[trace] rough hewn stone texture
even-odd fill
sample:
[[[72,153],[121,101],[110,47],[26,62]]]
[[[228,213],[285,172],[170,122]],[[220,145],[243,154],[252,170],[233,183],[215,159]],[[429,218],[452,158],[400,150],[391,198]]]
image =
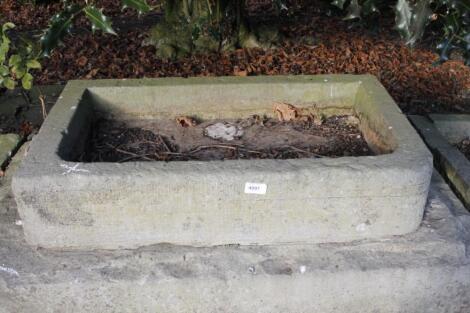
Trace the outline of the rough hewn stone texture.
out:
[[[378,240],[364,240],[351,243],[256,246],[224,246],[201,248],[163,244],[132,250],[59,251],[31,247],[25,242],[22,227],[18,225],[18,217],[14,203],[11,199],[0,204],[0,234],[0,313],[74,312],[205,313],[251,313],[255,312],[278,313],[340,312],[357,313],[470,313],[470,268],[469,243],[470,217],[440,177],[435,174],[431,188],[423,222],[415,233]]]
[[[452,144],[458,143],[464,139],[470,138],[470,114],[431,114],[430,118],[435,126],[442,135]]]
[[[259,244],[337,242],[404,234],[416,230],[421,221],[432,171],[432,156],[408,121],[385,90],[373,76],[313,76],[234,78],[79,81],[70,82],[31,145],[28,155],[13,180],[13,190],[24,225],[26,241],[43,247],[98,248],[130,248],[164,242],[187,245],[206,246],[225,244]],[[365,137],[375,150],[394,152],[377,156],[286,160],[240,160],[201,162],[197,161],[181,162],[78,163],[72,161],[82,151],[94,114],[103,114],[120,118],[173,118],[179,115],[196,115],[200,118],[233,118],[258,114],[274,114],[272,108],[275,101],[287,102],[300,107],[329,114],[354,111],[359,117]],[[266,195],[245,194],[244,189],[246,182],[267,184]]]

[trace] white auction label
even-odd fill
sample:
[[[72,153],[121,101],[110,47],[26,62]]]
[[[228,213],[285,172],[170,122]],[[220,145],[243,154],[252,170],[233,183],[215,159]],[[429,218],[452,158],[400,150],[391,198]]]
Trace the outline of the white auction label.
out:
[[[247,182],[246,184],[245,182],[245,187],[244,192],[247,194],[258,194],[262,195],[266,194],[267,189],[267,185],[262,183],[255,183]]]

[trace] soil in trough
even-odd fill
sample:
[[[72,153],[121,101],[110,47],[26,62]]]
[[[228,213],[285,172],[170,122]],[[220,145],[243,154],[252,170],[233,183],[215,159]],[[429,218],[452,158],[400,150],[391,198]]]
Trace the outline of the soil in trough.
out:
[[[466,138],[457,144],[456,147],[465,155],[468,160],[470,160],[470,138]]]
[[[244,159],[287,159],[373,155],[358,127],[358,119],[352,116],[334,116],[327,118],[320,122],[309,119],[301,119],[285,121],[256,115],[249,118],[233,120],[210,120],[197,122],[193,119],[185,117],[174,120],[131,120],[121,121],[102,119],[96,121],[85,151],[79,158],[79,161],[88,162],[163,161],[182,161],[197,160],[202,161]],[[237,129],[233,140],[217,139],[208,136],[210,132],[208,127],[217,123]]]

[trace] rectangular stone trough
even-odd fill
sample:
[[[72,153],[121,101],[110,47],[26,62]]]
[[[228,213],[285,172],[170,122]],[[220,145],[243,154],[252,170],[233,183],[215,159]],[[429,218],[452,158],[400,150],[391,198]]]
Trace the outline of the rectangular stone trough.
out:
[[[227,244],[263,244],[340,242],[404,234],[414,231],[421,222],[432,171],[432,156],[398,107],[377,80],[371,76],[334,76],[256,77],[79,81],[69,82],[30,147],[28,154],[13,179],[13,191],[23,223],[28,244],[51,248],[113,249],[130,248],[158,243],[204,246]],[[324,114],[353,113],[359,117],[361,129],[368,143],[377,154],[373,156],[282,160],[249,160],[168,162],[82,163],[73,161],[83,152],[93,120],[98,116],[119,119],[154,119],[188,115],[203,119],[247,117],[254,114],[272,115],[273,102],[286,102],[302,108],[320,111]],[[247,182],[261,185],[266,192],[246,193]]]

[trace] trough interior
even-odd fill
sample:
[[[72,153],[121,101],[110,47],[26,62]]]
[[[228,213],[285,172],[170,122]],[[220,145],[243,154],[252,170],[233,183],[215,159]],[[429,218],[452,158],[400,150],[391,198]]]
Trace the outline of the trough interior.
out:
[[[117,87],[92,87],[85,90],[60,144],[58,154],[64,161],[75,161],[85,148],[94,123],[99,117],[113,120],[162,119],[173,119],[177,116],[191,116],[201,120],[246,118],[256,114],[274,118],[273,103],[288,103],[313,114],[327,116],[352,114],[360,119],[360,129],[369,147],[377,154],[392,153],[398,146],[385,117],[381,113],[373,98],[361,82],[331,83],[279,82],[281,83],[186,84],[176,85]]]

